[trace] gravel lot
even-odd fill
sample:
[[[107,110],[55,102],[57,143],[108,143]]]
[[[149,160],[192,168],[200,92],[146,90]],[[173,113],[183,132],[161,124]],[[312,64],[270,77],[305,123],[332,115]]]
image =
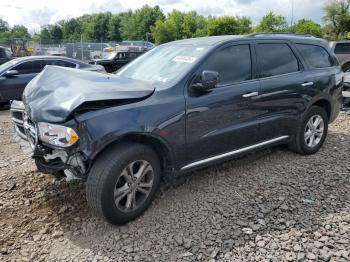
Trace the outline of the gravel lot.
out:
[[[151,206],[142,217],[125,226],[112,226],[90,214],[85,201],[84,184],[80,182],[66,183],[38,173],[32,161],[26,158],[12,140],[12,126],[9,121],[9,111],[1,110],[0,118],[0,261],[191,261],[195,260],[206,261],[350,261],[350,116],[342,114],[332,126],[325,145],[318,154],[310,156],[299,156],[282,147],[267,150],[190,174],[175,188],[162,184],[162,189]]]

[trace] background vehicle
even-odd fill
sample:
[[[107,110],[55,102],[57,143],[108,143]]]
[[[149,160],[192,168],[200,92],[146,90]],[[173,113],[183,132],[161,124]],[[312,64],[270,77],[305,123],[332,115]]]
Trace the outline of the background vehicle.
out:
[[[0,65],[12,59],[13,59],[12,54],[7,48],[0,46]]]
[[[47,65],[54,65],[66,67],[77,68],[85,70],[94,71],[105,72],[104,68],[100,66],[90,65],[78,60],[68,58],[64,57],[46,56],[29,56],[27,57],[17,58],[10,61],[0,66],[0,103],[5,103],[11,100],[17,99],[21,100],[23,91],[25,87],[37,74],[41,72],[43,68]]]
[[[350,42],[349,40],[346,40],[342,41],[330,42],[330,45],[333,51],[337,57],[342,68],[344,72],[349,72],[350,70]]]
[[[327,136],[328,126],[338,115],[342,101],[343,73],[327,42],[318,38],[275,34],[256,34],[247,36],[221,36],[182,40],[162,45],[148,52],[120,70],[116,75],[107,75],[81,72],[73,69],[49,67],[26,87],[24,95],[25,107],[24,129],[27,138],[35,153],[34,158],[40,171],[53,174],[60,172],[68,176],[87,178],[86,195],[90,208],[98,215],[115,224],[125,223],[141,215],[151,203],[162,176],[173,178],[183,173],[256,150],[280,144],[288,144],[293,151],[302,154],[314,154],[321,148]],[[77,85],[75,79],[83,80],[84,86]],[[68,75],[72,81],[58,81]],[[57,80],[54,84],[49,76],[56,75]],[[17,114],[13,107],[15,122]],[[79,92],[72,93],[75,88]]]
[[[136,51],[137,50],[142,51],[147,51],[152,49],[156,46],[154,44],[148,41],[125,41],[118,43],[117,47],[118,46],[123,46],[134,47]]]
[[[344,80],[343,97],[344,97],[343,108],[345,110],[350,110],[350,72],[346,72],[344,75]]]
[[[122,50],[120,51],[113,52],[109,53],[106,53],[104,58],[100,59],[95,59],[89,62],[91,64],[101,65],[105,68],[106,72],[107,72],[111,73],[116,71],[125,65],[144,53],[144,51],[138,51]]]

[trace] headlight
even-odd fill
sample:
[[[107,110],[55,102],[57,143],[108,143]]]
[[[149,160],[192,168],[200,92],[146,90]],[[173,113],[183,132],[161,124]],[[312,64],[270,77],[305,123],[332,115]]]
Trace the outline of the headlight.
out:
[[[71,128],[63,126],[52,124],[41,122],[39,124],[38,122],[39,136],[40,140],[46,143],[57,146],[62,147],[67,147],[71,146],[77,142],[79,138],[75,131]]]

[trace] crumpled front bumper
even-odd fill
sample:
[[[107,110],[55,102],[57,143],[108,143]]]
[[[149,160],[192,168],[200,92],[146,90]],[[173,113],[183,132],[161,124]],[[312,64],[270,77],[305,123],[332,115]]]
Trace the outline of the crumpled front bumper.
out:
[[[18,101],[14,100],[11,104],[11,119],[14,125],[15,132],[14,133],[14,139],[18,145],[19,145],[22,150],[28,157],[32,157],[34,151],[29,142],[25,133],[23,115],[25,108],[25,107],[22,101]]]
[[[85,178],[86,171],[86,167],[80,153],[76,151],[70,152],[60,149],[48,147],[36,142],[33,136],[33,132],[29,131],[33,126],[34,123],[30,123],[30,120],[25,120],[25,107],[22,101],[13,101],[11,104],[11,118],[14,125],[15,132],[14,133],[14,138],[17,143],[25,154],[30,158],[34,158],[39,171],[49,174],[56,174],[61,171],[66,175],[66,180],[70,180],[80,178]],[[37,133],[36,129],[34,133]]]

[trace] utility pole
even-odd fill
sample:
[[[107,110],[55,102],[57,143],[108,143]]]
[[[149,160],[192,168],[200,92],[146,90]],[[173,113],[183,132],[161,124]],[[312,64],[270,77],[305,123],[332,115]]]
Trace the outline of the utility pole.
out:
[[[290,26],[292,27],[294,23],[294,0],[291,0],[291,22]]]

